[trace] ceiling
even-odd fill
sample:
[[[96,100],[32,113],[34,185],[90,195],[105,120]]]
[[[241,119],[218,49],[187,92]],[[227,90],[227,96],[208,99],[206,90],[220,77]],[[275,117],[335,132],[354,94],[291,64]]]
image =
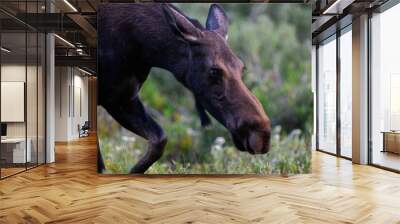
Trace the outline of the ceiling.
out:
[[[134,2],[136,1],[106,0],[48,0],[48,6],[44,0],[1,0],[0,5],[0,24],[3,32],[13,34],[8,34],[3,37],[10,40],[3,40],[4,46],[8,44],[11,48],[15,48],[14,54],[23,54],[24,39],[19,36],[24,36],[18,33],[27,29],[31,31],[48,32],[53,32],[59,35],[55,38],[56,50],[56,62],[60,65],[78,65],[82,62],[85,66],[90,65],[90,69],[95,70],[96,66],[97,31],[96,28],[96,9],[99,4],[105,2]],[[349,15],[355,15],[360,12],[376,7],[388,0],[294,0],[291,2],[311,2],[313,11],[312,28],[313,41],[325,36],[334,31],[332,28],[338,21]],[[286,0],[268,0],[262,2],[289,2]],[[29,44],[28,53],[32,51]]]
[[[104,0],[48,0],[47,6],[45,0],[0,0],[0,24],[2,32],[2,45],[12,51],[7,53],[2,50],[2,60],[18,61],[24,59],[26,54],[31,59],[38,49],[30,40],[33,35],[27,34],[27,39],[25,39],[25,31],[36,33],[51,32],[56,33],[55,42],[56,65],[82,66],[92,71],[96,71],[96,39],[97,35],[96,26],[96,7]],[[27,41],[28,45],[24,42]]]
[[[332,35],[337,31],[352,23],[352,18],[358,16],[363,13],[373,12],[377,8],[389,1],[387,0],[315,0],[313,4],[312,33],[313,43],[316,44],[323,40]]]

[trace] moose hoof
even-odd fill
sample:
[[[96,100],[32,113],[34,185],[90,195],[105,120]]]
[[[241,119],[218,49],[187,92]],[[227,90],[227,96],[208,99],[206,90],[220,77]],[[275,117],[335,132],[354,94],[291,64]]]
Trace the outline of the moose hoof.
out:
[[[130,171],[130,174],[145,174],[143,173],[147,170],[141,167],[138,167],[134,166]]]

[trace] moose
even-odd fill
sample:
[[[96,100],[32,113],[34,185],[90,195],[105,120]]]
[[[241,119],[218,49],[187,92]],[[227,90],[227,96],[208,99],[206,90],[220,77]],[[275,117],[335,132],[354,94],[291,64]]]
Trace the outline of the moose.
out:
[[[157,67],[169,71],[185,87],[193,93],[196,109],[199,115],[202,126],[207,126],[211,122],[208,114],[212,115],[217,121],[227,128],[237,149],[253,154],[263,154],[269,152],[271,126],[270,121],[259,101],[244,84],[241,77],[244,69],[244,64],[234,53],[228,45],[228,29],[229,23],[227,15],[220,4],[211,4],[205,26],[197,20],[187,16],[174,5],[165,3],[112,3],[99,5],[98,10],[98,103],[123,127],[147,140],[148,146],[146,153],[131,169],[130,173],[143,173],[162,156],[164,148],[167,143],[167,137],[162,128],[150,115],[139,98],[138,94],[142,85],[146,80],[152,67]],[[100,155],[100,169],[104,169]]]

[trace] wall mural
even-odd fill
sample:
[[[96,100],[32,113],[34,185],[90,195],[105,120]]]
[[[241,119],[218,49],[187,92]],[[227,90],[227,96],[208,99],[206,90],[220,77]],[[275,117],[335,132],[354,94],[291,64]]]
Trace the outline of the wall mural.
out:
[[[244,174],[249,173],[286,175],[309,172],[313,108],[311,86],[311,37],[310,32],[311,10],[307,4],[217,4],[191,3],[179,4],[153,3],[106,3],[98,7],[98,130],[99,146],[98,167],[100,173],[169,174]]]

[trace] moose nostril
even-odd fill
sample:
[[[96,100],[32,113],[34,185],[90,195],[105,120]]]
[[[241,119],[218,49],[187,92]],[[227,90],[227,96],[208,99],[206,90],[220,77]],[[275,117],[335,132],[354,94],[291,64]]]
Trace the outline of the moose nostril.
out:
[[[268,152],[270,147],[270,132],[268,131],[253,131],[255,132],[251,132],[247,139],[248,150],[250,153],[252,152],[256,154],[263,154]]]
[[[250,148],[256,153],[257,153],[261,152],[264,147],[263,140],[261,136],[257,133],[254,132],[250,134],[249,139],[249,148]]]

